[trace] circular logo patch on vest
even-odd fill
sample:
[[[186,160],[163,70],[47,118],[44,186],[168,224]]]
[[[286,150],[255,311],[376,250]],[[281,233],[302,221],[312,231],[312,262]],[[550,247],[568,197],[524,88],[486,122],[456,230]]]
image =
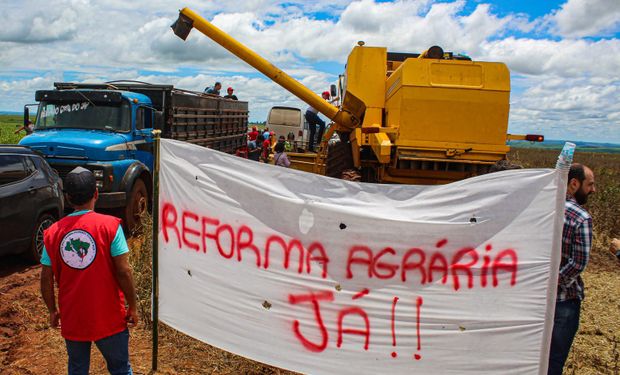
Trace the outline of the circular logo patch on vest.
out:
[[[60,245],[60,253],[63,260],[69,267],[76,269],[85,269],[94,261],[97,251],[95,242],[91,234],[83,230],[73,230],[66,234],[63,238]]]

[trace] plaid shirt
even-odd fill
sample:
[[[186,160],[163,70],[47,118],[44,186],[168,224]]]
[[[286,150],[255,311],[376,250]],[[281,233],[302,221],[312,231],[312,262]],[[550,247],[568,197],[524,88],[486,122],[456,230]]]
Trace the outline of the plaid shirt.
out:
[[[583,281],[580,275],[587,265],[589,258],[592,240],[592,219],[590,215],[584,208],[579,205],[573,197],[567,195],[565,206],[565,216],[562,239],[562,255],[559,273],[557,301],[564,301],[574,299],[584,300],[584,286]]]

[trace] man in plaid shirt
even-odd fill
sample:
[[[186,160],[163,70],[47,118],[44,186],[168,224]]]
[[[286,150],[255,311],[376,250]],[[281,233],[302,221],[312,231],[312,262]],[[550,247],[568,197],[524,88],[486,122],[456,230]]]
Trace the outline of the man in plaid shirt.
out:
[[[572,164],[569,172],[565,208],[565,216],[562,239],[562,255],[559,273],[556,305],[549,362],[548,375],[561,375],[579,324],[580,306],[584,296],[584,285],[580,274],[584,271],[589,259],[592,240],[592,219],[589,213],[582,207],[587,201],[588,196],[595,192],[594,175],[590,168],[579,164]]]

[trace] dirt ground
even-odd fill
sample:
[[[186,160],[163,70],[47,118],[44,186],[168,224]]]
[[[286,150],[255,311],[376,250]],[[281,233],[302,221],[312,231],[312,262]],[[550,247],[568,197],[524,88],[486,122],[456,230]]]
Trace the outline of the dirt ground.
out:
[[[57,374],[66,373],[66,351],[59,331],[49,328],[46,309],[39,294],[39,266],[28,265],[18,257],[0,257],[0,374]],[[620,267],[604,249],[595,247],[591,263],[585,275],[585,279],[588,296],[583,307],[582,322],[565,374],[618,374],[620,369],[620,331],[618,322],[620,318],[620,294],[617,289],[620,284]],[[199,342],[184,335],[162,327],[159,350],[159,374],[204,374],[280,374],[289,373],[236,356]],[[132,365],[136,374],[147,374],[151,372],[151,330],[142,323],[131,330],[130,349]],[[91,364],[91,374],[105,374],[105,364],[99,352],[93,346]]]
[[[29,265],[18,257],[2,257],[0,261],[0,374],[6,375],[39,374],[61,374],[67,372],[65,346],[59,330],[49,328],[47,311],[39,294],[39,280],[40,266]],[[254,374],[289,373],[239,357],[204,344],[177,332],[161,327],[158,374],[196,374],[200,373],[225,374]],[[142,323],[130,330],[130,359],[135,374],[151,374],[151,330]],[[105,362],[94,345],[91,351],[91,374],[106,374]]]

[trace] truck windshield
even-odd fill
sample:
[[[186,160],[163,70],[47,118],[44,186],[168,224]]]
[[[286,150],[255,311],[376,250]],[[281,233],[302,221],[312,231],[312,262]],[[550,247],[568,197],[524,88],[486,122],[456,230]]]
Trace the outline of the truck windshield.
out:
[[[68,128],[91,129],[117,131],[125,132],[130,130],[131,123],[130,118],[131,114],[129,103],[124,100],[121,105],[113,105],[93,104],[88,101],[69,103],[57,103],[41,102],[35,128],[39,130],[50,128]]]

